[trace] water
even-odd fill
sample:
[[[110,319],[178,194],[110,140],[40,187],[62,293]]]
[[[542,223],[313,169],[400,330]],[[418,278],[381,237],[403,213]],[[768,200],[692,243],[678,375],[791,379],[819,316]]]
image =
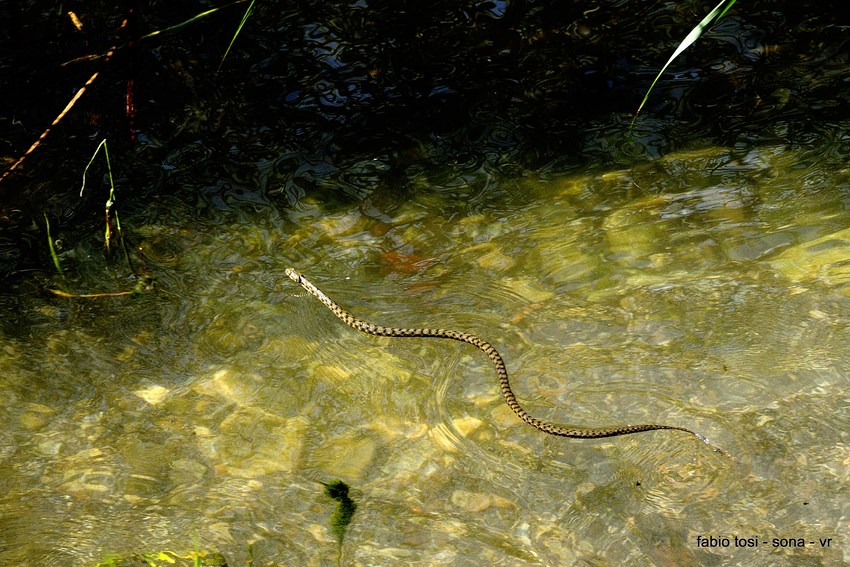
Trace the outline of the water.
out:
[[[631,138],[626,135],[631,112],[674,45],[701,15],[682,4],[665,4],[636,16],[621,3],[591,8],[533,3],[497,3],[459,12],[454,3],[431,3],[403,12],[379,2],[261,5],[220,75],[212,73],[227,42],[198,24],[140,51],[137,66],[139,141],[128,151],[114,150],[118,203],[133,265],[102,253],[102,204],[93,167],[90,197],[98,216],[86,218],[74,188],[93,147],[67,140],[93,140],[100,120],[80,111],[71,138],[48,143],[10,182],[36,206],[4,209],[28,237],[3,240],[3,258],[41,256],[36,270],[0,292],[0,393],[0,565],[121,565],[183,561],[203,552],[203,564],[258,565],[827,565],[848,562],[848,328],[850,303],[845,30],[828,5],[756,3],[727,17],[659,83]],[[503,353],[518,398],[534,416],[567,425],[604,426],[652,422],[690,427],[730,452],[730,460],[682,432],[662,431],[594,441],[550,437],[520,422],[503,403],[492,367],[480,350],[449,341],[378,339],[353,332],[284,275],[294,265],[342,305],[367,321],[394,326],[438,326],[477,333]],[[26,148],[64,102],[34,103],[44,121],[15,109],[14,147]],[[332,522],[338,508],[321,483],[347,483],[358,506],[341,544]],[[65,299],[48,292],[97,293],[131,290],[137,274],[153,276],[157,290],[135,296]],[[56,277],[44,245],[42,211],[50,216],[66,278]],[[127,86],[94,90],[92,108],[109,109]],[[4,70],[29,77],[37,67],[3,59]],[[50,89],[73,93],[79,85],[62,85],[49,73]]]
[[[337,562],[338,547],[329,522],[336,503],[325,496],[321,482],[340,479],[349,484],[358,507],[341,547],[342,564],[537,564],[772,565],[792,559],[814,565],[845,562],[848,497],[848,296],[847,170],[828,145],[803,151],[771,146],[682,152],[622,170],[530,174],[502,181],[482,175],[413,191],[400,203],[377,193],[357,203],[303,196],[288,207],[258,200],[252,207],[204,198],[229,224],[212,217],[188,222],[178,200],[125,219],[160,290],[139,297],[77,300],[27,294],[4,298],[11,336],[2,349],[0,563],[86,565],[148,551],[219,551],[234,565],[327,564]],[[586,427],[655,421],[686,426],[707,436],[734,456],[728,460],[685,434],[664,431],[600,440],[573,440],[547,436],[516,420],[498,395],[496,377],[482,352],[448,341],[375,339],[352,331],[283,274],[290,264],[359,317],[384,325],[444,327],[475,332],[493,343],[505,357],[518,396],[533,416]],[[118,260],[105,266],[93,240],[65,253],[66,266],[84,274],[62,284],[79,293],[126,287]],[[773,538],[804,538],[804,549],[787,546],[773,547]],[[730,538],[730,546],[700,547],[698,537]],[[758,538],[758,549],[735,548],[734,537]]]

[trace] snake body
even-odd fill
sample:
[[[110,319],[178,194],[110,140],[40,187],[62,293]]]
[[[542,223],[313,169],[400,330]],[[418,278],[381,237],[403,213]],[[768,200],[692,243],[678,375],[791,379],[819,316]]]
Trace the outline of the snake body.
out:
[[[375,325],[359,319],[341,307],[294,269],[286,268],[286,275],[294,282],[299,284],[329,309],[334,315],[351,328],[370,335],[384,337],[411,338],[411,337],[448,339],[469,344],[481,350],[491,361],[498,377],[501,393],[507,405],[520,420],[545,433],[557,436],[582,439],[612,437],[656,430],[675,430],[685,432],[701,440],[718,452],[724,452],[713,445],[703,436],[687,428],[672,425],[654,424],[642,424],[595,428],[557,425],[531,416],[519,403],[511,388],[508,374],[503,358],[491,344],[476,335],[459,331],[436,328],[398,328]]]

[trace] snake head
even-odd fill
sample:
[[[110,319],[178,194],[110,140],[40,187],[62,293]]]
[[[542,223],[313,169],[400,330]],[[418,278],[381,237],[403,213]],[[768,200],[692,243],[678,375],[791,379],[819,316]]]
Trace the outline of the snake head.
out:
[[[290,267],[285,270],[286,275],[293,281],[297,283],[300,283],[300,274],[294,269]]]

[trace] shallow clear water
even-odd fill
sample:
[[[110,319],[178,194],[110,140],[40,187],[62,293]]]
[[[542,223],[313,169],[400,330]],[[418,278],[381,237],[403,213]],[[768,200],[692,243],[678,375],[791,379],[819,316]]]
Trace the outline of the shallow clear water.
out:
[[[0,463],[0,564],[91,565],[108,557],[163,550],[215,549],[233,565],[414,564],[773,565],[791,560],[816,566],[850,560],[846,545],[850,501],[848,423],[850,304],[848,171],[835,141],[805,150],[774,146],[694,150],[622,170],[561,175],[536,173],[501,182],[480,172],[411,190],[402,202],[377,192],[357,203],[294,195],[288,207],[248,194],[234,201],[207,194],[205,218],[188,223],[190,204],[178,200],[156,203],[122,223],[133,233],[160,291],[133,298],[70,300],[25,292],[3,298],[8,338],[0,353]],[[550,437],[518,421],[501,400],[492,368],[482,353],[465,344],[425,339],[379,339],[355,333],[284,275],[288,265],[299,269],[336,301],[368,321],[391,326],[438,326],[477,333],[505,356],[516,394],[533,415],[560,423],[593,426],[656,422],[685,426],[703,434],[735,456],[728,460],[684,433],[661,431],[595,441]],[[130,288],[115,263],[106,265],[92,242],[62,253],[70,281],[51,283],[79,293]],[[340,549],[329,524],[335,507],[320,484],[337,478],[349,484],[358,507]],[[774,545],[773,538],[804,538],[805,548]],[[735,548],[735,537],[759,539],[757,549]],[[701,546],[702,537],[730,537],[730,545]]]

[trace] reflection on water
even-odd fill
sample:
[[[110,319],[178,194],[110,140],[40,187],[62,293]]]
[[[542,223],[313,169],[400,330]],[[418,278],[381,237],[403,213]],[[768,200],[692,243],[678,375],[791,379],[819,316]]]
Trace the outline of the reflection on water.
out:
[[[686,152],[628,169],[587,175],[525,177],[503,182],[486,197],[460,182],[409,195],[403,204],[380,197],[331,207],[305,197],[290,207],[237,208],[244,218],[226,227],[214,223],[176,226],[156,206],[130,220],[161,291],[141,298],[76,301],[45,297],[5,303],[27,322],[0,350],[2,392],[0,443],[0,561],[4,564],[94,564],[107,556],[166,550],[215,549],[234,565],[321,564],[336,562],[336,541],[330,521],[335,505],[324,496],[322,483],[338,478],[350,485],[357,508],[342,547],[345,564],[573,564],[771,564],[786,556],[840,562],[841,548],[739,550],[696,547],[696,536],[837,538],[847,527],[848,329],[850,325],[846,169],[829,149],[817,154],[767,147]],[[660,421],[696,429],[734,454],[735,461],[722,458],[686,434],[664,431],[588,442],[547,436],[519,422],[501,400],[490,364],[476,348],[446,341],[377,339],[351,331],[283,274],[289,264],[298,267],[337,301],[368,321],[395,326],[439,326],[480,333],[504,354],[518,396],[533,415],[560,423],[594,426]]]

